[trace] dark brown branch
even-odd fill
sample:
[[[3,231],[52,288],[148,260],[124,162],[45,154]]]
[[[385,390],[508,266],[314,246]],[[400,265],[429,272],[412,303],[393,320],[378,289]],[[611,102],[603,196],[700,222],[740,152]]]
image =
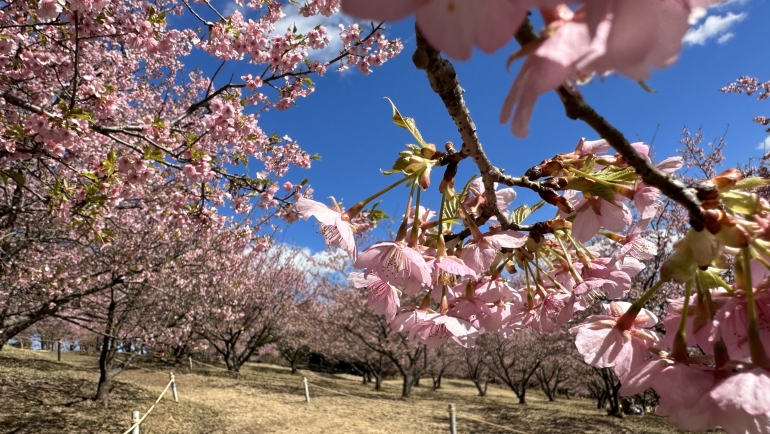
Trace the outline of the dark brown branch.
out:
[[[565,108],[566,116],[573,120],[581,120],[587,124],[612,146],[637,173],[647,185],[657,188],[664,194],[683,206],[688,212],[692,222],[703,222],[703,213],[695,188],[689,188],[675,178],[660,171],[647,159],[634,149],[624,135],[593,109],[571,85],[565,83],[556,90]],[[517,32],[515,36],[518,43],[523,46],[536,40],[537,36],[530,21],[526,19]]]
[[[473,159],[482,175],[485,190],[486,202],[482,210],[482,214],[477,220],[477,224],[482,224],[492,217],[497,217],[505,229],[525,230],[522,227],[511,222],[504,216],[497,203],[494,187],[495,182],[510,186],[524,187],[535,191],[544,199],[558,196],[553,189],[527,177],[515,177],[506,175],[497,167],[493,165],[484,151],[469,111],[462,95],[464,90],[460,87],[459,80],[451,62],[442,58],[440,52],[430,45],[416,27],[417,49],[412,57],[416,68],[425,70],[432,89],[438,94],[458,128],[463,143],[460,152],[447,152],[440,160],[440,166],[459,162],[468,157]]]

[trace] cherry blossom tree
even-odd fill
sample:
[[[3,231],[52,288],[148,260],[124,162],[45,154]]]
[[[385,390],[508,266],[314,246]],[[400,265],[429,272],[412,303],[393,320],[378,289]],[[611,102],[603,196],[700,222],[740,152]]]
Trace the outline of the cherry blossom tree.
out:
[[[367,354],[365,360],[378,384],[381,380],[381,374],[387,366],[382,363],[381,355],[395,366],[402,379],[402,397],[407,398],[411,396],[411,391],[417,378],[421,375],[426,367],[423,353],[428,350],[426,346],[409,340],[407,334],[399,333],[398,329],[387,322],[386,318],[369,310],[367,306],[367,298],[371,299],[366,292],[359,289],[338,290],[334,299],[334,308],[331,315],[337,325],[344,331],[343,342],[347,345],[358,348],[360,352]]]
[[[313,265],[299,249],[292,249],[287,246],[274,245],[271,249],[260,252],[231,250],[228,255],[220,257],[217,264],[192,285],[200,295],[199,308],[192,314],[199,334],[222,356],[229,370],[236,372],[261,348],[270,343],[279,342],[285,333],[292,334],[291,323],[285,322],[291,320],[294,312],[313,308],[312,298],[321,277],[313,274]]]

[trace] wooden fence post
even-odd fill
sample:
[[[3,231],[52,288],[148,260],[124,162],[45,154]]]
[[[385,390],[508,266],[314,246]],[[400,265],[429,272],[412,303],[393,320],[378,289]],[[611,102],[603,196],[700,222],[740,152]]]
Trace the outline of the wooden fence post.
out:
[[[305,394],[305,398],[307,403],[310,403],[310,398],[308,385],[307,378],[305,377],[303,377],[304,390]]]
[[[193,367],[192,356],[190,355],[188,355],[189,367],[189,371],[191,375],[193,372]]]
[[[177,388],[174,375],[173,372],[170,372],[170,379],[172,391],[174,402],[179,402]]]
[[[140,421],[140,412],[138,411],[132,411],[131,422],[132,426],[139,423]],[[139,425],[135,425],[132,431],[132,434],[140,434],[140,429]]]
[[[60,362],[61,360],[61,349],[62,343],[59,339],[59,341],[57,341],[57,361]]]
[[[456,423],[456,417],[455,404],[449,404],[450,427],[450,434],[457,434]]]

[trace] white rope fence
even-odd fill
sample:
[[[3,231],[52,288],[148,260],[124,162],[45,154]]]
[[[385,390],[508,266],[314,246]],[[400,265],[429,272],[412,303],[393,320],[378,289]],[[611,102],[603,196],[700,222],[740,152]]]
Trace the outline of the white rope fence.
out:
[[[530,434],[526,432],[518,430],[505,426],[496,424],[465,415],[461,415],[456,412],[455,404],[449,404],[448,411],[449,409],[450,434],[457,434],[456,422],[457,418],[471,421],[483,424],[519,434]],[[308,385],[310,385],[318,389],[344,396],[375,402],[379,402],[380,400],[353,395],[327,388],[318,385],[307,381],[307,377],[303,377],[303,383],[306,402],[310,403],[310,397]],[[412,407],[407,403],[393,402],[394,403]]]
[[[139,427],[146,418],[160,401],[171,386],[172,390],[173,396],[175,402],[178,402],[178,395],[174,375],[172,371],[170,374],[170,380],[160,395],[144,415],[139,418],[139,411],[132,411],[132,426],[122,434],[139,434]]]
[[[457,419],[471,421],[500,429],[506,431],[521,434],[530,434],[530,433],[505,426],[493,423],[457,412],[454,404],[449,404],[448,410],[449,414],[450,434],[457,434]],[[176,386],[173,373],[171,373],[171,379],[161,394],[156,401],[144,415],[140,419],[132,418],[134,425],[122,434],[139,434],[138,430],[132,433],[133,428],[138,428],[139,426],[163,397],[169,387],[171,387],[175,403],[178,402]],[[306,402],[310,404],[310,391],[309,386],[335,394],[368,401],[375,402],[379,402],[382,400],[363,397],[342,392],[321,386],[315,383],[309,381],[303,375],[303,388]],[[188,357],[191,372],[193,363],[223,371],[232,372],[227,369],[222,367],[209,364]],[[408,403],[392,402],[394,404],[401,404],[411,408]]]

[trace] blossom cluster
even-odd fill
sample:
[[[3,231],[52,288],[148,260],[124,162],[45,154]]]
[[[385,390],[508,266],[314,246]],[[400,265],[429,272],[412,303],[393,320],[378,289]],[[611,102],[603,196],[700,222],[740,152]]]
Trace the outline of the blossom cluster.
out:
[[[436,168],[443,154],[423,141],[412,120],[400,116],[394,107],[395,123],[410,130],[421,145],[409,145],[387,174],[403,176],[399,181],[345,211],[338,203],[331,207],[302,196],[296,203],[296,210],[303,218],[317,217],[328,245],[344,248],[360,271],[349,274],[350,285],[368,290],[368,305],[374,313],[383,314],[393,328],[433,349],[450,340],[471,347],[482,332],[510,336],[527,328],[546,333],[574,322],[577,314],[601,300],[606,314],[590,316],[570,329],[587,364],[613,369],[623,385],[621,392],[632,395],[653,387],[660,396],[659,413],[680,428],[698,430],[721,426],[732,432],[744,432],[754,426],[768,426],[770,406],[764,397],[770,380],[770,333],[767,326],[770,310],[770,242],[770,204],[750,190],[769,184],[765,179],[743,178],[738,170],[729,170],[701,183],[698,191],[703,213],[703,225],[693,227],[674,244],[654,286],[636,300],[627,301],[634,277],[646,267],[643,262],[658,254],[656,244],[645,238],[647,224],[659,214],[661,191],[645,184],[619,153],[615,155],[605,140],[580,140],[573,152],[559,154],[528,170],[528,177],[560,190],[563,194],[544,194],[541,204],[512,208],[516,190],[493,184],[494,194],[489,196],[481,176],[456,192],[446,177],[438,187],[443,199],[440,210],[429,210],[420,205],[421,192],[429,188],[431,170]],[[368,202],[403,182],[410,187],[409,206],[395,239],[375,243],[358,252],[355,217]],[[665,337],[655,329],[660,319],[644,305],[667,282],[686,286],[686,298],[672,301],[672,310],[664,320]],[[556,218],[528,225],[523,221],[545,202],[559,209]],[[671,157],[652,164],[661,173],[673,173],[684,165],[681,157]],[[497,219],[476,223],[490,197],[496,198]],[[649,145],[635,142],[633,148],[649,161]],[[615,244],[615,249],[600,248],[597,238]],[[700,347],[702,354],[694,357],[688,347]],[[733,284],[725,283],[730,271],[736,277]],[[423,300],[412,306],[403,300]],[[463,230],[455,232],[452,227],[459,224]]]

